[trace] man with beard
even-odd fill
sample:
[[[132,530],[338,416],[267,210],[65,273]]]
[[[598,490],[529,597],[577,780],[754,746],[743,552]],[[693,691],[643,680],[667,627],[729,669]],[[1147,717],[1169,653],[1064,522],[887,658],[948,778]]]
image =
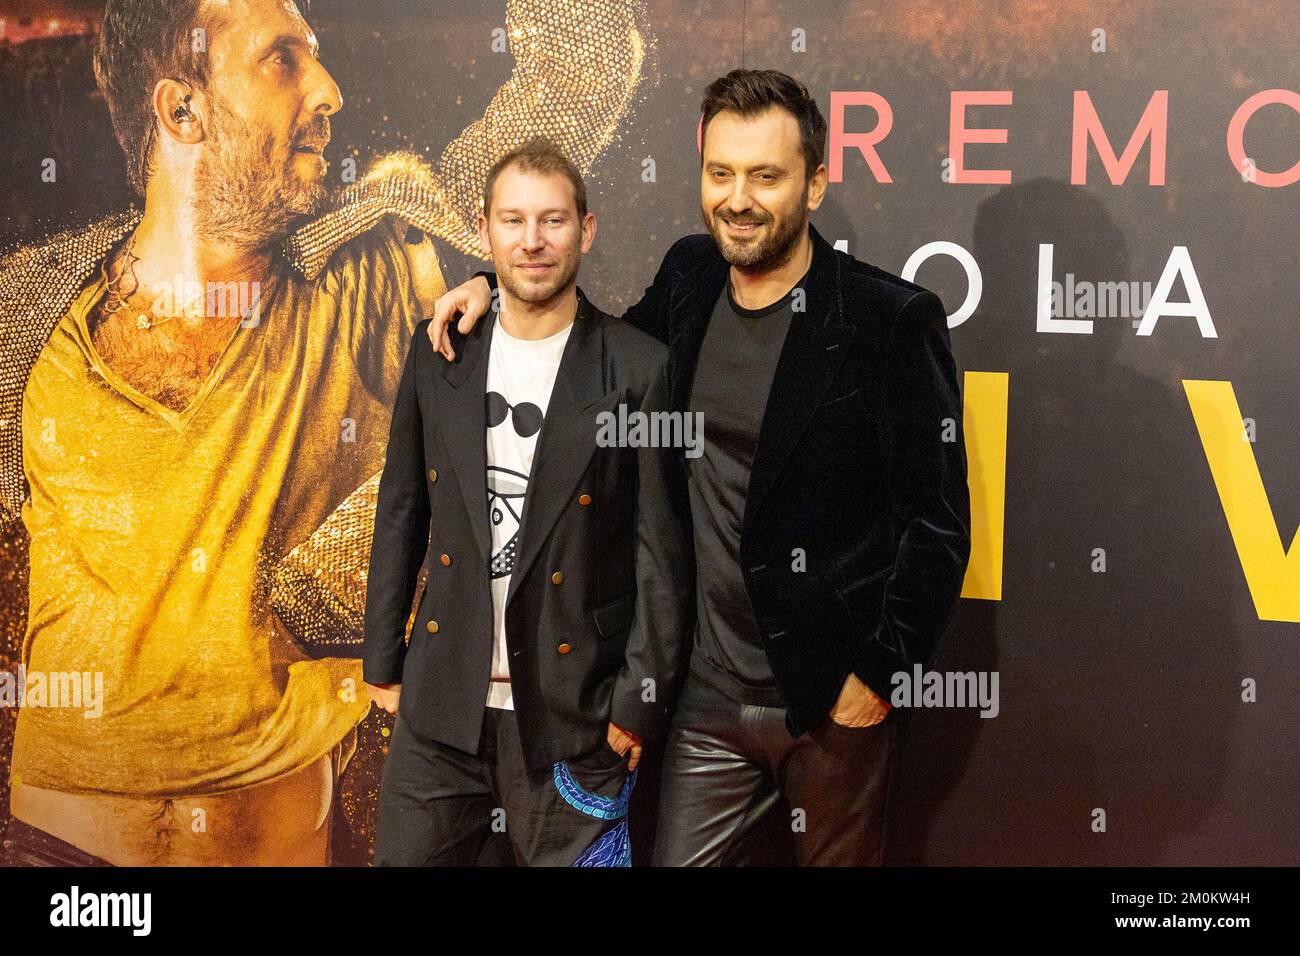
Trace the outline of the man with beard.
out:
[[[695,549],[695,636],[690,668],[666,744],[655,859],[658,865],[736,864],[749,859],[758,822],[782,797],[791,810],[797,857],[802,864],[871,865],[883,862],[886,813],[909,715],[891,712],[892,675],[931,662],[960,589],[969,553],[969,506],[958,387],[943,305],[935,294],[832,248],[807,220],[826,194],[825,120],[802,84],[777,71],[735,70],[707,89],[702,108],[701,208],[710,236],[686,236],[669,250],[650,289],[624,317],[669,343],[670,409],[703,413],[704,453],[697,462],[678,454],[675,487],[688,496]],[[489,305],[489,285],[479,277],[442,296],[429,329],[434,348],[449,356],[455,350],[441,329],[461,310],[461,331]]]
[[[520,865],[631,865],[625,835],[627,799],[644,740],[666,723],[665,701],[676,676],[689,580],[684,529],[668,501],[661,449],[602,443],[598,422],[619,410],[642,418],[659,414],[666,400],[665,347],[646,334],[597,310],[577,285],[577,271],[597,232],[580,172],[551,142],[533,139],[502,157],[488,174],[478,230],[502,281],[499,315],[462,342],[456,364],[429,352],[423,327],[416,330],[397,398],[378,499],[367,591],[364,673],[372,699],[398,717],[380,791],[375,863],[379,865],[465,865],[475,861],[494,828],[502,823]],[[407,647],[405,621],[426,551],[431,570]]]
[[[30,606],[24,657],[29,673],[102,672],[105,710],[97,720],[54,707],[23,706],[13,749],[10,841],[56,860],[123,865],[324,862],[334,773],[350,733],[366,712],[366,701],[342,694],[354,665],[342,659],[310,661],[284,637],[266,608],[267,581],[258,561],[264,542],[301,540],[348,489],[292,470],[293,463],[354,459],[361,448],[339,444],[340,422],[350,417],[360,429],[382,428],[383,417],[352,368],[354,351],[370,384],[381,391],[387,322],[410,328],[418,313],[410,260],[381,231],[362,237],[329,265],[325,282],[305,283],[272,252],[297,217],[314,211],[323,197],[330,115],[341,107],[339,90],[317,58],[316,38],[292,5],[244,0],[224,6],[110,3],[95,67],[127,155],[130,178],[145,198],[144,216],[67,310],[31,370],[24,399],[25,468],[31,489],[21,514],[32,539]],[[206,56],[174,55],[175,31],[187,51],[191,24],[207,32]],[[335,336],[307,333],[316,321],[336,325]]]
[[[96,75],[143,206],[4,261],[0,307],[0,492],[6,521],[18,504],[30,539],[30,607],[22,654],[28,681],[14,737],[6,863],[44,865],[294,865],[326,862],[334,786],[370,704],[359,690],[360,661],[308,652],[284,615],[318,592],[307,562],[306,584],[277,605],[278,568],[377,476],[406,344],[423,311],[445,287],[429,233],[461,238],[453,192],[411,157],[388,156],[319,217],[327,166],[322,155],[341,94],[317,56],[317,40],[293,4],[272,0],[109,0],[96,57]],[[494,102],[516,132],[538,116],[570,111],[602,137],[619,114],[584,81],[593,64],[558,60],[534,31],[539,4],[519,1],[510,8],[533,45],[520,56],[528,75],[554,77],[554,97],[528,92],[523,109],[513,77]],[[101,714],[65,706],[42,689],[63,675],[102,678]],[[330,531],[325,549],[346,571],[342,592],[364,583],[365,542]],[[491,158],[499,148],[479,121],[447,153]],[[346,592],[308,611],[313,625],[348,602]],[[447,183],[482,171],[471,164],[444,174]],[[579,96],[606,113],[595,116],[574,106]],[[597,32],[620,19],[592,16]]]

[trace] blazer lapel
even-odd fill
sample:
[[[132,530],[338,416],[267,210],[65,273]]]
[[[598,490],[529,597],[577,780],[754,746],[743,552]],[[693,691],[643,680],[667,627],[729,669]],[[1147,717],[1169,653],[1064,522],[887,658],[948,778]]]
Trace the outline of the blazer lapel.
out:
[[[489,348],[496,321],[495,313],[490,313],[460,342],[455,343],[457,362],[450,363],[436,356],[439,366],[438,388],[439,428],[471,523],[484,568],[490,560],[491,550],[486,484],[485,398]]]
[[[519,533],[520,546],[507,597],[508,605],[534,563],[565,507],[572,502],[577,484],[585,472],[596,447],[596,414],[614,408],[625,390],[620,389],[606,394],[604,367],[604,344],[600,316],[579,288],[578,311],[560,363],[535,450]]]
[[[669,341],[669,374],[672,410],[682,412],[689,410],[694,377],[700,352],[716,303],[726,284],[729,268],[727,261],[718,252],[716,258],[690,273],[672,290],[669,307],[670,322]],[[683,448],[675,451],[685,461]]]
[[[807,309],[794,314],[777,366],[765,410],[751,473],[744,520],[745,526],[770,490],[843,362],[856,329],[843,318],[840,296],[840,265],[833,249],[810,224],[810,232],[813,243],[813,259],[805,286]]]

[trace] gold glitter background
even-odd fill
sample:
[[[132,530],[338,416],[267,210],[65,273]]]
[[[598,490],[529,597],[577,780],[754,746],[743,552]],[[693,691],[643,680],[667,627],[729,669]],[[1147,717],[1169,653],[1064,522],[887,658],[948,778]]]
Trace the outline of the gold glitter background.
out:
[[[315,276],[335,247],[389,215],[397,215],[464,254],[482,257],[474,224],[488,167],[502,154],[532,135],[544,134],[556,141],[585,173],[615,139],[636,95],[651,44],[641,5],[614,0],[513,0],[506,6],[504,31],[514,66],[481,115],[447,146],[432,174],[414,158],[392,153],[372,164],[365,179],[344,191],[333,210],[296,231],[286,247],[287,258],[304,274]],[[0,532],[0,594],[3,598],[0,668],[14,672],[26,622],[28,536],[15,516],[21,497],[17,435],[22,382],[79,281],[98,267],[98,252],[134,220],[115,217],[109,221],[65,237],[56,263],[37,243],[14,252],[0,265],[5,309],[0,327],[0,402],[6,521]],[[292,631],[317,640],[341,632],[360,633],[375,481],[372,477],[310,541],[295,549],[278,580],[277,608]],[[344,813],[335,818],[333,857],[336,864],[364,863],[372,843],[374,806],[391,718],[373,712],[360,727],[357,752],[340,782],[339,803]],[[7,811],[14,709],[0,710],[0,800]],[[370,520],[355,520],[361,510]]]

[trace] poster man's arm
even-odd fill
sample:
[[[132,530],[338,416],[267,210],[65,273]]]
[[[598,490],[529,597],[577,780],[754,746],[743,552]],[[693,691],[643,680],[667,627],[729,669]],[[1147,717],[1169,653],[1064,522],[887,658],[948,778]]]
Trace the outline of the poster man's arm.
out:
[[[443,152],[437,170],[457,222],[436,234],[466,254],[488,258],[479,242],[475,224],[488,171],[500,156],[533,136],[544,136],[552,140],[586,176],[598,156],[612,143],[642,81],[645,62],[652,43],[641,20],[639,4],[618,0],[510,0],[506,12],[506,35],[516,64],[509,79],[500,87],[481,118],[468,126]]]
[[[531,136],[544,134],[556,142],[585,174],[613,140],[640,84],[650,42],[640,18],[640,5],[622,0],[510,0],[506,8],[506,37],[516,63],[510,77],[496,93],[481,118],[468,125],[443,152],[436,172],[414,154],[394,154],[380,159],[362,179],[343,193],[336,209],[301,228],[287,244],[289,259],[310,279],[339,264],[331,259],[338,248],[389,218],[390,233],[372,253],[385,267],[362,277],[396,284],[357,288],[361,309],[353,310],[349,344],[366,387],[384,404],[392,404],[409,334],[445,287],[431,239],[435,236],[467,254],[484,256],[475,228],[484,179],[498,157]],[[276,608],[289,631],[303,638],[305,610],[286,618],[292,608],[330,608],[326,625],[314,614],[310,642],[343,652],[359,647],[364,609],[364,584],[377,483],[374,476],[338,506],[333,518],[291,552],[277,570]]]

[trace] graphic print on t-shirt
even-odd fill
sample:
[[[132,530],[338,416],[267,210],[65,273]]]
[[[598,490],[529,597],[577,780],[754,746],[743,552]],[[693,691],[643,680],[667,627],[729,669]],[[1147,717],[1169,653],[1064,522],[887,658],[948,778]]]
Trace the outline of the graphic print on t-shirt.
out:
[[[504,466],[489,465],[487,469],[487,486],[490,522],[493,530],[493,551],[490,568],[492,578],[508,577],[512,573],[517,553],[518,535],[529,475]],[[530,401],[513,406],[498,392],[488,391],[486,395],[486,426],[489,431],[489,445],[493,445],[491,429],[505,427],[506,418],[510,418],[515,434],[526,442],[538,433],[544,423],[544,412]],[[531,448],[526,456],[531,460]]]
[[[498,325],[491,340],[485,398],[486,494],[491,537],[490,579],[494,613],[494,649],[488,706],[512,708],[504,617],[504,610],[518,554],[522,520],[533,468],[534,454],[571,326],[543,340],[516,339]]]
[[[512,574],[517,555],[518,533],[521,521],[523,504],[527,489],[527,477],[509,469],[489,466],[487,470],[487,484],[490,523],[493,529],[494,550],[491,558],[490,573],[493,579],[507,577]],[[497,542],[505,538],[505,544],[498,547]]]

